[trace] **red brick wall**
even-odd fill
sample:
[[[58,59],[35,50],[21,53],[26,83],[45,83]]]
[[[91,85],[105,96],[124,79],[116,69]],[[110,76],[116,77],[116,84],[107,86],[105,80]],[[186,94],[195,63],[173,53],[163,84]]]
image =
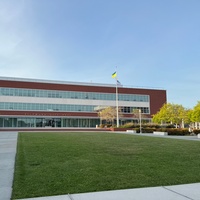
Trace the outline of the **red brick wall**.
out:
[[[68,91],[75,91],[90,92],[115,93],[117,88],[113,87],[94,86],[74,85],[70,84],[52,83],[46,83],[30,82],[18,81],[0,80],[0,87],[20,88],[35,89],[57,90]],[[134,94],[149,95],[150,97],[150,111],[151,115],[156,113],[162,106],[167,100],[166,94],[166,90],[147,89],[131,88],[127,88],[119,87],[118,89],[118,93],[125,94]],[[90,115],[91,117],[91,113],[75,113],[76,116],[85,116]],[[51,112],[53,113],[47,112],[41,112],[45,115],[49,114],[53,116],[57,113]],[[71,116],[74,116],[74,113],[70,113]],[[58,115],[62,114],[60,111]],[[26,112],[24,113],[28,113],[30,112]],[[64,117],[64,113],[63,111],[63,115]]]

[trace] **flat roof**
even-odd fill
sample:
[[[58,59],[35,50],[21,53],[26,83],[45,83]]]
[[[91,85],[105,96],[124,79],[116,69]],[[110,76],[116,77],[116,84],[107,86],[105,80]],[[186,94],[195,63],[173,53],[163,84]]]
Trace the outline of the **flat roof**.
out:
[[[116,87],[116,84],[106,84],[102,83],[84,82],[76,82],[66,81],[54,80],[40,79],[26,78],[10,77],[6,77],[0,76],[0,80],[9,81],[27,82],[47,83],[57,84],[72,85],[89,86],[109,87]],[[164,90],[163,88],[155,87],[136,86],[125,86],[121,84],[118,84],[118,87],[129,88],[146,89],[163,90]]]
[[[29,82],[47,83],[59,84],[76,85],[80,85],[93,86],[97,86],[112,87],[116,87],[116,85],[114,84],[105,84],[101,83],[85,82],[78,82],[64,81],[52,80],[38,79],[26,78],[10,77],[4,77],[0,76],[0,80],[12,81]]]

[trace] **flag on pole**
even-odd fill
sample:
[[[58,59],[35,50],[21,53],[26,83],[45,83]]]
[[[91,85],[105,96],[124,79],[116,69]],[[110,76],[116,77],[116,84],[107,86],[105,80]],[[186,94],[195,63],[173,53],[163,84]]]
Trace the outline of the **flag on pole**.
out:
[[[120,81],[118,80],[117,79],[117,84],[120,85],[122,85]]]
[[[115,72],[112,74],[112,78],[115,78],[117,76],[117,72]]]

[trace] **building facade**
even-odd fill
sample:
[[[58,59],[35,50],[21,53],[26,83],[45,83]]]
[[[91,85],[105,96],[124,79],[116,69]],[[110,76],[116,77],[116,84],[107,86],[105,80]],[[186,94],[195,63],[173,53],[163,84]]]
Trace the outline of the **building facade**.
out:
[[[113,106],[116,106],[116,86],[111,84],[103,84],[70,82],[41,80],[17,78],[0,77],[0,128],[33,127],[31,128],[44,127],[63,127],[61,128],[70,127],[96,127],[96,125],[100,125],[100,120],[98,116],[98,108]],[[166,101],[166,90],[154,89],[128,88],[129,87],[118,86],[118,105],[123,115],[119,120],[119,124],[123,124],[128,122],[137,121],[137,118],[133,116],[132,109],[140,109],[144,120],[151,121],[152,115],[158,111]]]

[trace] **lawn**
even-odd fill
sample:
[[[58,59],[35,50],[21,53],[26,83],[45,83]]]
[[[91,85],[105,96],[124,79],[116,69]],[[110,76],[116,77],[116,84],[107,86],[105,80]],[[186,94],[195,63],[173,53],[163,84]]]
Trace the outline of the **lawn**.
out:
[[[162,138],[149,137],[110,133],[93,133],[89,132],[85,133],[62,133],[58,132],[54,133],[51,132],[47,133],[19,133],[16,162],[15,168],[14,185],[12,198],[14,199],[56,195],[63,194],[123,189],[143,187],[167,185],[182,184],[200,182],[200,142],[193,141],[177,140]]]

